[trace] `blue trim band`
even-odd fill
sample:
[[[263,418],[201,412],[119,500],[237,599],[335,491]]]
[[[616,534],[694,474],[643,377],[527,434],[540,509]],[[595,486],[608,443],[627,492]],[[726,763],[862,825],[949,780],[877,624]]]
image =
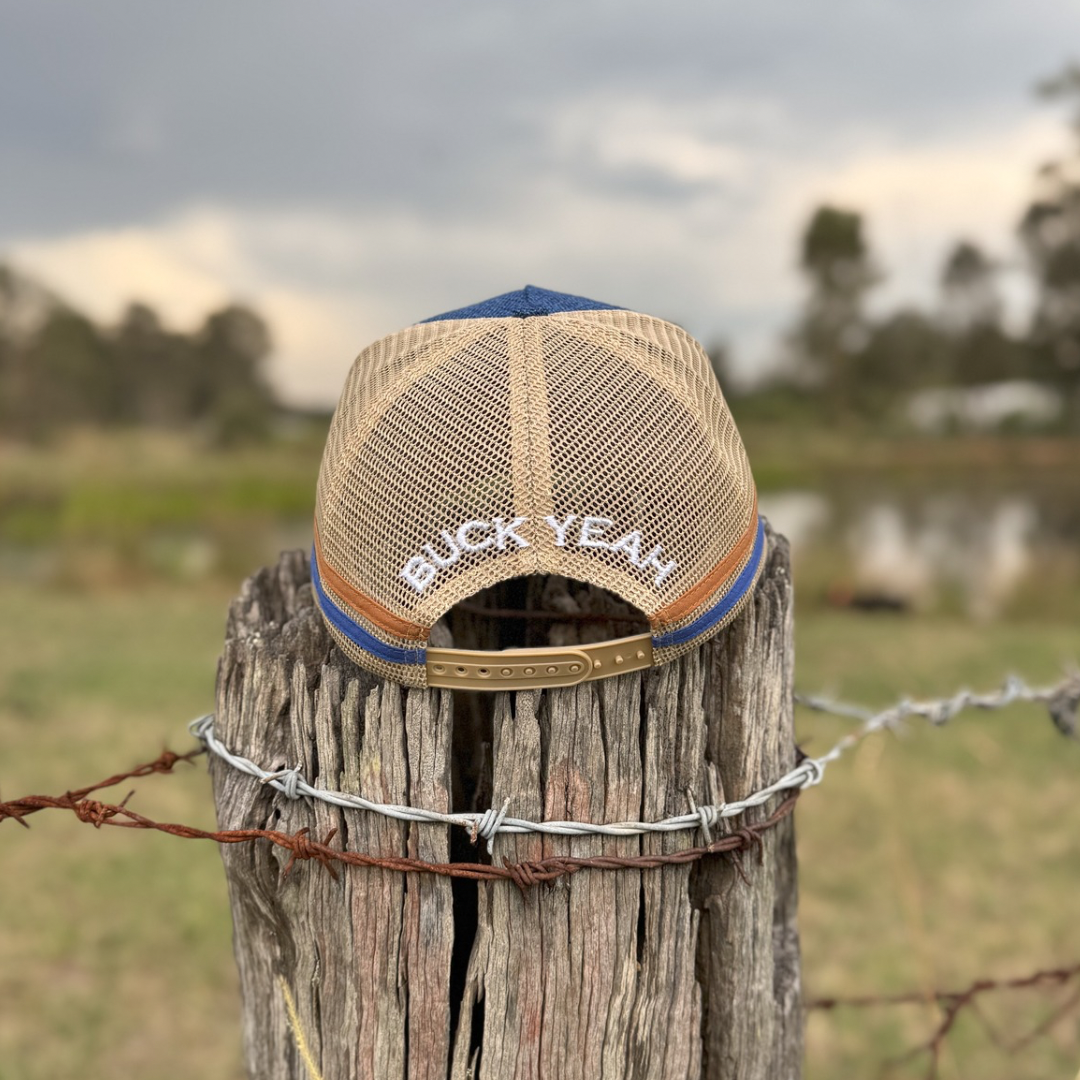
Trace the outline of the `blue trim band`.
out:
[[[621,310],[616,306],[574,295],[557,292],[533,286],[527,286],[523,289],[506,293],[475,304],[422,320],[426,322],[481,318],[524,318],[566,312],[593,310]]]
[[[323,588],[318,569],[314,546],[311,555],[311,575],[322,613],[332,625],[358,647],[384,661],[397,664],[414,665],[426,663],[426,648],[407,649],[390,645],[377,638],[347,615],[328,598]]]
[[[690,641],[709,630],[720,621],[742,600],[754,579],[763,554],[765,542],[764,523],[760,516],[752,555],[729,589],[719,602],[686,626],[652,638],[653,648],[680,645]]]

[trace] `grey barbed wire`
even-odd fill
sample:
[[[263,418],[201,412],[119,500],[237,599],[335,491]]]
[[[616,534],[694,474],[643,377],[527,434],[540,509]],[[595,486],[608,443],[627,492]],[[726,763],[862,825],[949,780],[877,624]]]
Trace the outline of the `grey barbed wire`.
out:
[[[697,804],[689,790],[687,794],[690,812],[651,822],[635,821],[604,823],[558,820],[537,822],[509,816],[510,799],[487,811],[449,813],[403,805],[382,803],[359,795],[312,786],[304,777],[299,766],[270,771],[224,747],[214,732],[214,714],[208,714],[191,722],[188,729],[211,752],[236,769],[277,790],[290,800],[313,798],[342,808],[366,810],[399,820],[461,827],[487,842],[489,852],[498,833],[536,833],[565,836],[630,836],[701,829],[708,840],[712,829],[722,821],[735,818],[785,792],[808,789],[822,782],[826,768],[868,736],[882,731],[899,729],[908,718],[918,717],[940,727],[967,709],[995,710],[1020,702],[1046,704],[1057,729],[1075,738],[1077,733],[1077,711],[1080,706],[1080,672],[1074,672],[1053,686],[1039,689],[1029,687],[1024,680],[1012,675],[998,691],[980,694],[964,689],[948,698],[919,701],[906,698],[888,709],[876,712],[823,697],[797,694],[796,701],[807,708],[861,721],[860,726],[837,741],[827,753],[817,758],[806,757],[782,778],[741,800],[716,804]]]
[[[867,735],[883,729],[898,729],[908,717],[920,717],[935,726],[942,726],[966,709],[990,710],[1004,708],[1017,702],[1045,704],[1054,724],[1062,734],[1076,738],[1080,705],[1080,671],[1072,671],[1054,686],[1033,690],[1018,676],[1009,676],[1000,690],[980,695],[964,688],[951,697],[920,702],[906,697],[889,709],[878,712],[836,701],[826,697],[796,694],[796,702],[812,710],[863,721],[862,728],[841,740],[822,760],[835,760],[830,755],[849,749],[852,737],[856,742]]]

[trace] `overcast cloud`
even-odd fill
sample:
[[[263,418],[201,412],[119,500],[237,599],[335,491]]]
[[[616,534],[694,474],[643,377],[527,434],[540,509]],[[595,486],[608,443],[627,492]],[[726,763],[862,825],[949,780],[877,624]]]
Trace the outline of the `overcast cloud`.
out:
[[[942,0],[721,3],[716,0],[555,0],[528,6],[512,0],[419,0],[397,4],[247,0],[152,5],[134,0],[0,0],[0,252],[100,317],[113,318],[131,297],[147,298],[177,325],[189,325],[213,306],[237,296],[256,304],[274,327],[276,381],[294,401],[332,402],[353,354],[372,338],[428,315],[532,282],[675,318],[705,340],[728,339],[747,366],[765,363],[800,294],[793,266],[796,235],[812,207],[826,199],[866,210],[872,242],[889,279],[881,303],[928,299],[942,254],[959,233],[1013,256],[1012,232],[1037,164],[1064,145],[1061,117],[1032,99],[1032,84],[1069,60],[1068,43],[1080,40],[1080,8],[1063,0]]]

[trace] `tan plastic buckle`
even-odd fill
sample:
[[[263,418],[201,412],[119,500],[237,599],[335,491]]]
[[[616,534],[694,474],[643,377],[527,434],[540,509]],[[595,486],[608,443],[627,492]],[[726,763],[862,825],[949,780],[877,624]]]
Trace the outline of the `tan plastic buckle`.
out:
[[[433,687],[491,691],[530,689],[566,686],[650,667],[653,661],[651,636],[647,633],[596,644],[492,651],[427,648],[427,684]]]

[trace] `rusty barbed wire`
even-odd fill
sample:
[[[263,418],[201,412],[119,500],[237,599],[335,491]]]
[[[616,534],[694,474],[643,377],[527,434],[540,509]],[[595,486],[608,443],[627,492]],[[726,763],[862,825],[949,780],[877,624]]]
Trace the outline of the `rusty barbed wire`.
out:
[[[47,809],[67,810],[82,822],[93,825],[157,831],[183,839],[206,839],[225,844],[265,840],[291,853],[282,873],[287,877],[297,861],[313,860],[337,878],[335,863],[482,881],[509,880],[523,890],[589,869],[654,869],[669,865],[685,865],[713,855],[728,854],[744,881],[746,876],[740,860],[741,853],[752,848],[762,851],[763,834],[792,814],[799,792],[792,793],[763,821],[743,826],[708,844],[670,853],[617,856],[557,856],[514,862],[504,859],[502,865],[464,862],[437,863],[404,856],[380,856],[339,850],[329,845],[338,830],[332,828],[322,841],[312,840],[306,827],[292,833],[266,829],[204,830],[181,824],[154,821],[127,807],[130,794],[118,805],[86,797],[130,778],[171,772],[176,764],[205,752],[200,748],[184,756],[165,751],[154,761],[61,796],[32,795],[0,803],[0,822],[10,818],[29,828],[26,816]]]
[[[831,1011],[843,1008],[868,1008],[907,1005],[937,1005],[942,1011],[941,1020],[927,1041],[915,1047],[893,1062],[898,1064],[924,1053],[929,1055],[927,1080],[934,1080],[938,1077],[941,1050],[947,1037],[964,1010],[970,1010],[980,1021],[994,1044],[1011,1055],[1017,1053],[1043,1034],[1080,1005],[1080,961],[1070,966],[1040,970],[1024,976],[1002,979],[983,978],[976,980],[963,990],[950,991],[946,990],[846,997],[828,997],[813,999],[804,1005],[806,1011]],[[1022,990],[1065,985],[1075,980],[1078,984],[1076,991],[1046,1018],[1010,1045],[1004,1042],[978,1007],[978,998],[989,993],[1007,990]]]
[[[138,779],[151,775],[172,773],[178,763],[193,764],[195,758],[205,754],[205,747],[201,746],[183,754],[178,754],[165,748],[156,759],[87,786],[67,791],[60,801],[75,803],[86,800],[87,796],[101,790],[115,786],[129,779]],[[44,797],[31,796],[5,803],[0,800],[0,822],[9,818],[28,828],[25,817],[42,809],[52,808],[55,801]]]

